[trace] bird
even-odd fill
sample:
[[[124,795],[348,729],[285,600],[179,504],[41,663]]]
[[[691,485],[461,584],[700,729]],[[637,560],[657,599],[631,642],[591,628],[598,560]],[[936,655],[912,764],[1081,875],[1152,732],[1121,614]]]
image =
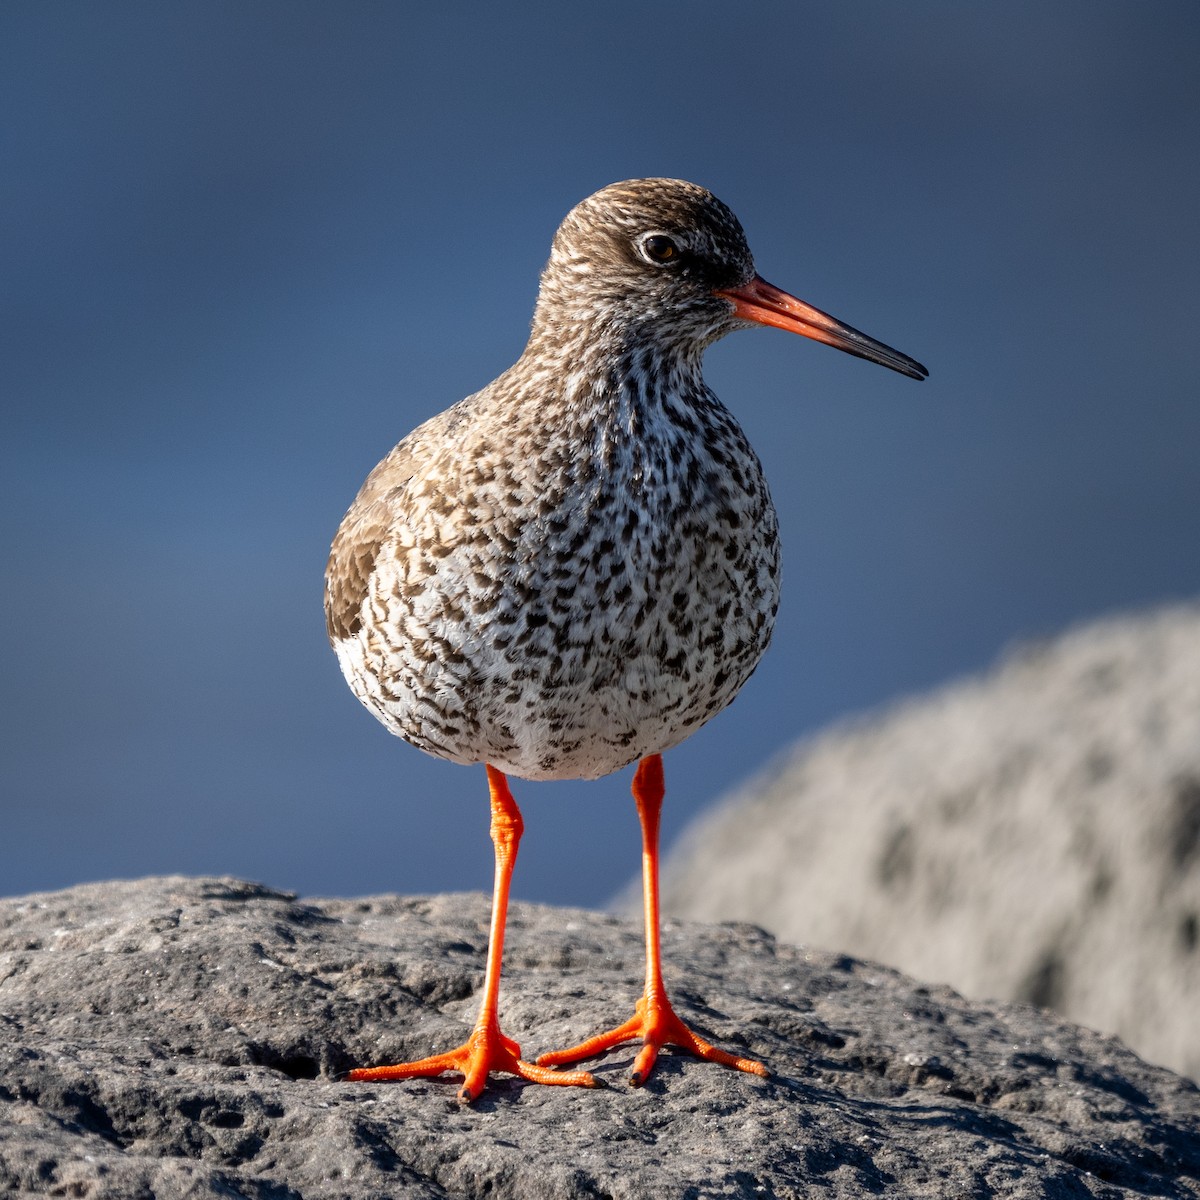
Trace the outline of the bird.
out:
[[[441,760],[486,768],[495,866],[489,942],[478,1018],[462,1046],[410,1062],[353,1069],[349,1081],[382,1081],[462,1073],[459,1102],[476,1101],[496,1071],[538,1084],[598,1087],[590,1070],[564,1069],[627,1042],[640,1042],[629,1079],[644,1085],[664,1045],[742,1072],[767,1076],[767,1066],[709,1044],[676,1015],[664,983],[659,928],[659,821],[664,792],[662,757],[732,702],[768,648],[780,600],[779,524],[760,461],[732,414],[703,381],[704,350],[732,331],[764,324],[800,334],[921,381],[929,374],[921,364],[768,283],[758,275],[742,226],[729,208],[704,187],[681,180],[650,178],[613,183],[579,202],[560,223],[542,273],[527,345],[518,360],[486,387],[437,414],[403,438],[370,473],[335,534],[325,574],[325,605],[328,636],[350,690],[389,731]],[[612,1029],[529,1062],[499,1026],[498,1007],[509,888],[524,823],[508,780],[597,779],[637,763],[631,787],[642,830],[646,980],[632,1016]]]

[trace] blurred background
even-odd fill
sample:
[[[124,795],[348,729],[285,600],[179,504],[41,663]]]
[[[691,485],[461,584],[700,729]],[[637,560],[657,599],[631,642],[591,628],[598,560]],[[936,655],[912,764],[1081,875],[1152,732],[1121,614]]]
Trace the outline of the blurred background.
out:
[[[786,591],[772,650],[735,705],[667,758],[666,837],[805,731],[989,664],[1010,644],[1098,615],[1200,592],[1200,73],[1200,6],[1051,0],[995,6],[940,3],[441,6],[295,2],[97,5],[19,0],[0,9],[0,344],[2,587],[0,619],[0,893],[15,894],[100,878],[169,872],[232,873],[312,895],[488,888],[492,873],[484,773],[437,762],[386,734],[344,686],[322,629],[322,574],[329,541],[368,469],[415,424],[489,381],[521,353],[541,267],[558,220],[585,194],[622,177],[668,174],[704,183],[739,213],[765,277],[927,364],[924,385],[774,330],[735,335],[709,352],[707,377],[758,447],[781,514]],[[514,786],[528,826],[513,891],[523,899],[602,905],[638,867],[638,832],[626,773],[597,783]]]

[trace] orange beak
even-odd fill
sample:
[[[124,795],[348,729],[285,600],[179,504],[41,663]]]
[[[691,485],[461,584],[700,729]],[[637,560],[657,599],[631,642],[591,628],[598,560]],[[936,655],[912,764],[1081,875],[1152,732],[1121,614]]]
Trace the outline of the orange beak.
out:
[[[843,323],[820,310],[775,287],[757,275],[741,287],[717,290],[714,294],[732,302],[736,316],[744,320],[775,327],[799,334],[892,369],[916,380],[924,380],[928,375],[927,369],[915,360]]]

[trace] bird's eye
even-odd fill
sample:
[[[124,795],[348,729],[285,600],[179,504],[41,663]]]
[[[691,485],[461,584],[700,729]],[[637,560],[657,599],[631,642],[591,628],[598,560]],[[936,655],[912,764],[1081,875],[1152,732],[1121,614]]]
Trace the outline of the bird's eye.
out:
[[[646,258],[656,263],[667,263],[677,260],[681,255],[680,248],[672,238],[663,234],[649,234],[642,239],[641,248]]]

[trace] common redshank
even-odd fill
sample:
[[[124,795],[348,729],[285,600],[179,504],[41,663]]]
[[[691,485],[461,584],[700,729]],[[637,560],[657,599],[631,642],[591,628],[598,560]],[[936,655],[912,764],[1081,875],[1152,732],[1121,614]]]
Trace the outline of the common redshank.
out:
[[[351,690],[390,731],[441,759],[487,767],[495,872],[490,938],[479,1018],[463,1046],[418,1061],[352,1070],[350,1080],[380,1080],[463,1072],[460,1102],[477,1099],[493,1070],[539,1083],[596,1086],[590,1072],[555,1070],[626,1042],[641,1041],[630,1082],[643,1084],[664,1044],[738,1070],[767,1075],[764,1065],[711,1046],[675,1015],[664,984],[659,943],[658,832],[663,790],[662,755],[731,703],[769,645],[779,597],[778,521],[758,459],[739,426],[701,377],[702,352],[725,334],[760,323],[799,333],[921,380],[923,366],[760,279],[741,227],[730,209],[702,187],[673,179],[641,179],[612,184],[579,203],[558,228],[541,281],[528,344],[517,362],[485,388],[433,417],[403,439],[369,475],[334,539],[325,577],[328,634]],[[523,824],[506,779],[595,779],[637,762],[632,789],[642,827],[646,970],[645,991],[629,1021],[531,1064],[499,1029],[498,998],[509,886]]]

